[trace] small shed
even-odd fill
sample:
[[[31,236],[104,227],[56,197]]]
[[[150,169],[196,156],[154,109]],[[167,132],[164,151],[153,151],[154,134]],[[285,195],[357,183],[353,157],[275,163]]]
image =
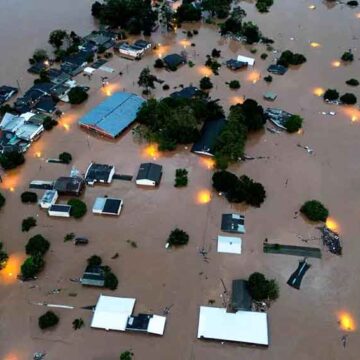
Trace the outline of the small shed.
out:
[[[264,93],[263,98],[268,101],[275,101],[277,97],[277,94],[271,91],[268,91]]]
[[[235,71],[240,69],[245,68],[248,66],[248,63],[243,61],[239,61],[235,59],[231,59],[227,61],[226,62],[226,66],[230,69]]]
[[[85,286],[89,286],[104,287],[105,283],[105,274],[103,268],[100,266],[87,266],[83,275],[81,279],[80,280],[81,284]]]
[[[221,226],[221,230],[225,232],[236,233],[244,233],[246,232],[245,227],[245,216],[241,214],[233,213],[231,214],[223,214],[222,217]]]
[[[47,209],[51,207],[51,206],[55,204],[58,198],[58,192],[55,190],[47,190],[43,195],[39,203],[40,207],[43,208]]]
[[[255,59],[253,58],[248,57],[241,55],[240,54],[237,58],[237,61],[241,62],[246,63],[250,66],[254,66],[255,62]]]
[[[140,166],[139,170],[137,175],[136,182],[137,185],[146,186],[159,186],[162,175],[162,166],[157,164],[151,163],[142,163]]]
[[[60,204],[54,204],[53,206],[52,204],[48,210],[49,217],[50,216],[55,217],[70,217],[71,206],[70,205]]]
[[[237,237],[219,236],[218,235],[218,239],[217,252],[222,253],[242,254],[241,253],[241,251],[242,239]]]
[[[97,197],[93,206],[92,212],[96,214],[107,215],[119,216],[120,213],[123,205],[123,200],[119,199],[102,197]]]
[[[250,294],[248,290],[248,283],[246,280],[240,279],[238,280],[233,280],[232,283],[231,306],[234,311],[244,310],[247,311],[251,311],[252,305],[252,299]]]

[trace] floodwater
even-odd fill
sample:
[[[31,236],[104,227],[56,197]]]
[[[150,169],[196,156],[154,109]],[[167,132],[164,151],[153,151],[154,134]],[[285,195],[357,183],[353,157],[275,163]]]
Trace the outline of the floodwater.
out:
[[[101,90],[101,73],[95,73],[91,81],[80,75],[76,80],[91,86],[90,99],[80,107],[62,106],[65,113],[59,126],[36,142],[28,152],[26,165],[5,176],[1,188],[8,200],[0,215],[1,239],[10,255],[12,268],[1,275],[9,277],[0,284],[0,358],[7,360],[28,360],[34,351],[46,351],[49,359],[116,360],[122,351],[132,349],[136,359],[182,360],[187,359],[236,359],[273,360],[293,358],[299,360],[358,359],[360,310],[359,261],[359,188],[360,168],[358,159],[360,130],[359,109],[326,104],[313,92],[318,88],[336,87],[340,92],[352,91],[360,98],[359,90],[345,86],[345,81],[360,74],[358,42],[360,25],[357,11],[341,5],[328,7],[321,1],[304,1],[278,0],[267,15],[256,14],[252,2],[243,2],[249,17],[256,21],[265,35],[275,39],[274,48],[280,51],[287,49],[304,53],[308,62],[267,84],[261,79],[276,55],[271,53],[266,61],[260,59],[264,46],[256,45],[257,53],[251,56],[249,47],[219,37],[215,28],[210,26],[190,25],[183,29],[199,29],[199,34],[188,41],[180,28],[175,35],[154,34],[154,41],[161,44],[158,50],[136,63],[114,57],[108,65],[115,69],[108,87]],[[211,76],[215,86],[211,93],[214,99],[218,98],[226,109],[243,98],[255,98],[267,107],[261,96],[269,88],[279,96],[273,105],[304,116],[304,133],[291,135],[264,132],[250,138],[246,151],[248,155],[267,157],[232,166],[231,170],[239,174],[245,173],[264,184],[268,197],[261,208],[232,206],[214,192],[210,197],[212,172],[207,162],[189,152],[189,147],[182,147],[172,154],[156,154],[134,140],[130,131],[115,142],[91,136],[79,129],[76,122],[80,116],[116,90],[126,90],[141,94],[136,82],[142,68],[168,53],[186,51],[194,67],[184,66],[175,73],[158,70],[152,71],[172,87],[197,83],[209,71],[202,66],[214,46],[222,51],[222,62],[240,53],[257,58],[255,68],[235,73],[222,66],[219,76]],[[101,217],[89,213],[81,220],[51,219],[36,206],[20,204],[20,195],[33,179],[52,179],[70,172],[72,165],[46,164],[45,159],[57,156],[62,151],[73,153],[73,165],[84,172],[90,161],[115,164],[118,173],[135,175],[141,161],[150,160],[165,166],[161,186],[155,190],[138,189],[132,182],[114,181],[112,185],[87,188],[83,198],[90,210],[97,195],[122,197],[125,205],[119,218]],[[196,339],[199,307],[214,299],[217,307],[227,301],[221,279],[229,291],[233,279],[246,277],[256,270],[279,280],[280,297],[269,310],[270,345],[268,350]],[[48,31],[59,26],[77,31],[82,35],[92,28],[92,20],[87,12],[88,2],[79,2],[68,7],[54,2],[53,7],[38,0],[30,5],[32,12],[24,12],[20,22],[17,17],[20,6],[6,5],[7,12],[1,12],[0,25],[7,23],[5,33],[11,34],[10,24],[17,24],[17,40],[1,35],[2,50],[1,83],[25,76],[26,60],[34,48],[45,46]],[[135,312],[161,313],[166,306],[171,306],[164,337],[94,330],[90,328],[91,312],[80,308],[95,304],[100,290],[82,288],[68,279],[81,277],[87,258],[95,253],[119,276],[119,288],[102,293],[137,298]],[[333,226],[337,226],[343,240],[343,257],[336,257],[324,251],[322,260],[308,259],[312,266],[304,278],[300,291],[291,288],[285,283],[300,259],[291,256],[262,254],[262,244],[265,238],[277,243],[304,245],[299,236],[309,239],[308,246],[320,246],[315,225],[294,214],[305,200],[319,199],[329,208]],[[51,241],[51,248],[46,257],[46,268],[35,283],[19,283],[14,278],[28,238],[40,232]],[[216,254],[216,239],[219,232],[221,214],[235,210],[245,211],[247,232],[243,237],[242,255]],[[37,317],[47,310],[37,302],[72,305],[74,310],[56,309],[61,321],[55,330],[42,332],[37,328]],[[166,250],[164,246],[169,232],[177,226],[190,234],[190,243],[182,249]],[[181,190],[173,187],[175,170],[183,167],[189,170],[189,185]],[[75,249],[72,243],[63,241],[64,235],[71,232],[90,238],[90,245]],[[28,216],[36,217],[39,225],[28,233],[20,233],[21,220]],[[331,66],[350,47],[357,59],[350,65]],[[70,323],[78,316],[84,319],[86,328],[73,331]],[[230,91],[224,82],[240,79],[241,89]],[[37,23],[42,6],[48,8],[44,27]],[[167,95],[159,85],[152,95],[159,97]],[[201,248],[208,250],[208,264],[198,252]],[[313,147],[314,155],[309,154],[298,145]],[[346,348],[342,346],[341,337],[348,333]],[[336,116],[322,116],[323,112],[336,111]],[[54,288],[61,288],[60,294],[48,294]],[[128,240],[137,242],[137,249],[130,246]],[[120,253],[118,259],[110,259],[116,253]]]

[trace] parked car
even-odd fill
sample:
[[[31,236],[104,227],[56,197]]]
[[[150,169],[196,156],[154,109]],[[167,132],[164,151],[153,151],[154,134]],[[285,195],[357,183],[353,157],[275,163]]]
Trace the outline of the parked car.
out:
[[[87,238],[81,237],[77,237],[76,239],[75,237],[74,243],[76,246],[81,245],[86,245],[90,242],[89,241]]]

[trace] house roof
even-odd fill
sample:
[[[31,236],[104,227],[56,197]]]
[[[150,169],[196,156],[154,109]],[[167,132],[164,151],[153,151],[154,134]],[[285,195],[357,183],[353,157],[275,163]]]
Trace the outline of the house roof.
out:
[[[201,306],[200,309],[198,333],[197,337],[211,339],[233,341],[251,344],[263,345],[267,346],[269,344],[267,314],[263,312],[239,311],[235,313],[228,313],[225,308],[221,308]]]
[[[237,61],[243,62],[249,64],[247,65],[253,66],[255,63],[255,59],[250,57],[242,56],[244,55],[240,55],[237,57]]]
[[[126,92],[117,92],[106,100],[101,103],[80,119],[79,124],[105,134],[113,138],[117,137],[123,131],[135,121],[137,113],[144,100],[136,95]]]
[[[92,183],[100,181],[105,182],[111,182],[111,174],[114,170],[114,166],[112,165],[103,164],[91,163],[88,168],[85,175],[85,181],[88,183]]]
[[[229,59],[231,60],[226,61],[226,66],[234,70],[237,70],[248,66],[248,63],[243,61],[239,61],[234,59]]]
[[[70,205],[62,204],[53,204],[49,209],[49,211],[56,212],[70,213],[71,207]]]
[[[193,144],[191,151],[195,153],[207,155],[212,156],[214,155],[214,147],[219,136],[221,132],[225,125],[226,121],[224,118],[214,120],[209,120],[205,122],[200,133],[200,137],[197,142]]]
[[[120,199],[101,197],[96,198],[96,199],[92,209],[93,213],[112,215],[119,215],[120,213],[123,202],[121,199]]]
[[[130,316],[127,323],[126,330],[145,332],[159,335],[163,335],[166,321],[166,317],[150,314],[140,314],[136,316]]]
[[[84,184],[84,180],[80,177],[60,177],[55,181],[54,188],[56,190],[59,192],[63,192],[76,193],[80,192]]]
[[[264,96],[263,94],[264,99],[273,101],[276,100],[277,96],[277,94],[271,91],[268,91],[264,93]]]
[[[158,184],[160,182],[162,174],[162,166],[157,164],[151,163],[142,163],[140,166],[137,176],[136,180],[149,180],[153,181]]]
[[[98,286],[104,286],[105,280],[105,274],[103,268],[100,266],[92,266],[88,265],[86,268],[84,273],[81,279],[81,285]]]
[[[245,233],[245,227],[244,222],[245,224],[245,219],[244,215],[238,214],[223,214],[222,217],[221,226],[221,230],[226,232],[239,233]]]
[[[135,304],[136,298],[124,298],[101,295],[100,296],[96,305],[93,317],[91,324],[91,327],[104,329],[108,330],[112,330],[125,331],[126,329],[128,319],[131,315]]]
[[[167,66],[172,67],[177,67],[182,64],[186,62],[186,59],[182,56],[178,54],[171,54],[164,57],[163,60],[166,64]]]
[[[0,86],[0,105],[1,105],[8,100],[18,92],[18,89],[16,88],[4,85],[2,86]]]
[[[218,236],[218,239],[217,252],[222,253],[242,254],[241,253],[242,238],[223,236]]]
[[[233,280],[232,283],[232,294],[231,303],[232,307],[235,311],[242,310],[246,310],[250,311],[252,306],[252,299],[248,290],[248,282],[245,280],[240,279],[238,280]]]
[[[151,43],[145,40],[141,39],[140,39],[136,41],[135,40],[134,45],[144,49],[151,47]]]
[[[192,86],[188,86],[179,91],[173,92],[175,93],[170,94],[170,97],[177,98],[191,99],[200,94],[202,94],[202,91],[196,87]]]

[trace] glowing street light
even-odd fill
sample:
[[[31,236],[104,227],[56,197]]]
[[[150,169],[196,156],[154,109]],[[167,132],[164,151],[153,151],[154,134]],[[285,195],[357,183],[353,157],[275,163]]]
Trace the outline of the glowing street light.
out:
[[[311,47],[316,48],[320,47],[321,45],[317,42],[311,42],[310,45]]]
[[[338,318],[338,322],[341,330],[348,331],[353,331],[357,328],[356,327],[355,321],[351,314],[345,311],[342,311],[337,314]]]
[[[211,192],[208,190],[202,190],[197,193],[197,197],[196,197],[198,205],[199,204],[206,204],[210,202],[211,200]]]
[[[341,62],[337,60],[336,60],[332,62],[331,65],[336,68],[341,66]]]

